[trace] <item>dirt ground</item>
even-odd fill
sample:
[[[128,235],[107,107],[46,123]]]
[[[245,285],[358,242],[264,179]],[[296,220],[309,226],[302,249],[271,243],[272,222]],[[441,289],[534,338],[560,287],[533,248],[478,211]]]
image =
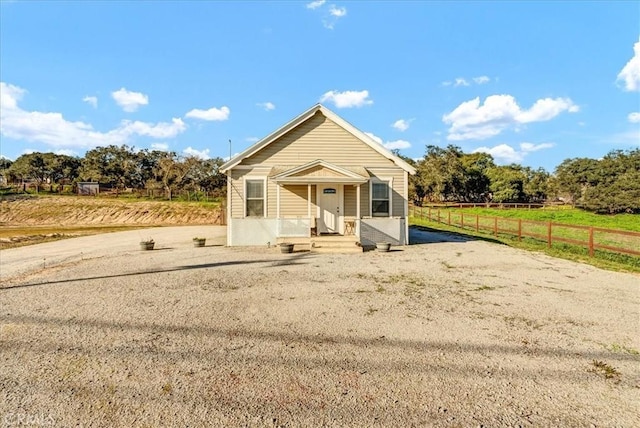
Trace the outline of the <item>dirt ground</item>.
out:
[[[118,232],[0,251],[0,426],[42,425],[55,426],[508,426],[640,426],[640,276],[619,273],[484,242],[412,230],[413,245],[385,253],[340,254],[282,253],[276,248],[225,248],[222,227],[199,227],[150,229],[157,244],[155,251],[139,251],[136,232]],[[193,248],[190,239],[197,234],[209,237],[206,248]]]

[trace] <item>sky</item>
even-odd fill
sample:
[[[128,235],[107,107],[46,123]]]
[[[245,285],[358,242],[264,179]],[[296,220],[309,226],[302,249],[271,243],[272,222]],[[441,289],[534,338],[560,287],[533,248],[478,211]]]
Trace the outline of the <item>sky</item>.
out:
[[[423,157],[426,145],[456,145],[466,152],[491,152],[498,164],[518,163],[551,171],[565,159],[579,157],[599,158],[613,150],[640,147],[640,1],[586,1],[471,1],[465,2],[385,1],[216,1],[0,1],[0,155],[13,160],[33,151],[83,156],[88,149],[111,144],[172,151],[184,156],[227,158],[243,150],[319,102],[386,147],[416,159]]]

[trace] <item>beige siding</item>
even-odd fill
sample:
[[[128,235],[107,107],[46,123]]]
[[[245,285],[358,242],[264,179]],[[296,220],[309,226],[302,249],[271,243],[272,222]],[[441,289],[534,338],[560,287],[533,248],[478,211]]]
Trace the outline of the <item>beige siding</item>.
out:
[[[347,217],[356,217],[357,213],[357,196],[356,187],[349,185],[344,185],[344,215]]]
[[[281,186],[280,197],[280,213],[282,217],[307,217],[308,209],[307,197],[308,189],[307,185],[287,185],[282,187]]]
[[[393,166],[393,162],[383,156],[319,112],[317,112],[314,116],[275,141],[251,157],[242,161],[241,165],[251,165],[262,164],[274,166],[279,165],[299,165],[319,159],[342,166]]]
[[[231,218],[242,218],[243,216],[244,210],[243,206],[244,202],[243,193],[243,181],[242,177],[245,172],[237,170],[232,170],[231,175],[229,178],[231,186],[231,196],[230,200],[231,204]]]
[[[393,190],[392,197],[392,216],[396,217],[405,215],[404,210],[405,206],[404,201],[405,196],[404,171],[399,168],[367,168],[372,175],[381,179],[386,179],[391,178],[393,179],[392,190]],[[369,211],[369,205],[368,194],[367,197],[367,216]]]
[[[315,167],[311,168],[296,174],[292,174],[291,177],[343,177],[345,176],[330,169],[320,166]]]
[[[243,218],[244,214],[244,206],[245,202],[244,195],[244,183],[247,176],[254,178],[260,177],[266,179],[271,168],[267,167],[258,166],[251,169],[235,169],[231,170],[231,175],[230,179],[231,187],[231,218]],[[268,208],[271,203],[269,194],[267,194],[267,202]],[[273,195],[273,201],[275,201],[275,192]]]
[[[361,190],[361,217],[370,216],[369,194],[369,182],[365,183],[360,186]]]

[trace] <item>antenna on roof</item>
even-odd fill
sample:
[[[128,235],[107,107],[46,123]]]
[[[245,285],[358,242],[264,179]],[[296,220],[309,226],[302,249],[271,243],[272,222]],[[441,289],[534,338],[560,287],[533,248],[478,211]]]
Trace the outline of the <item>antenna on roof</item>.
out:
[[[232,152],[231,139],[227,140],[229,141],[229,160],[231,160],[232,154]]]

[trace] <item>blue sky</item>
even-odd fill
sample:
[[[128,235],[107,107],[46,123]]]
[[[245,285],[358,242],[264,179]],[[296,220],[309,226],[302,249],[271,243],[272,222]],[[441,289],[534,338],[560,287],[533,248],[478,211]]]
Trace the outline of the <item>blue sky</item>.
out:
[[[640,147],[640,2],[416,2],[344,2],[340,1],[274,2],[46,2],[1,0],[0,7],[0,153],[11,160],[31,151],[50,151],[80,156],[93,147],[111,144],[160,149],[204,157],[229,156],[229,139],[236,154],[316,103],[321,103],[381,143],[413,158],[423,157],[426,145],[459,145],[465,152],[489,151],[500,164],[515,162],[551,170],[568,157],[600,157],[612,150]]]

